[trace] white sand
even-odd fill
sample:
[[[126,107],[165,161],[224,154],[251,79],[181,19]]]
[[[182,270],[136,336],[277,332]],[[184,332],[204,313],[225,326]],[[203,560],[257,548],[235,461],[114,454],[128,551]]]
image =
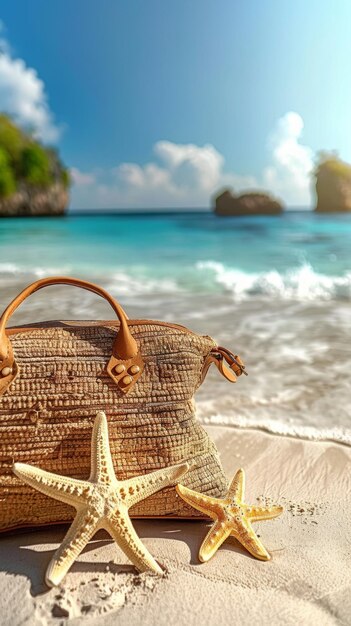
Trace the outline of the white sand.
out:
[[[138,575],[120,551],[105,533],[98,534],[73,566],[60,588],[47,591],[43,582],[46,566],[65,529],[60,527],[0,538],[0,625],[5,626],[32,626],[47,624],[80,624],[84,621],[96,625],[168,625],[247,624],[250,620],[258,624],[300,624],[317,625],[351,624],[351,448],[338,444],[310,442],[274,436],[255,431],[210,427],[209,431],[219,447],[224,465],[230,477],[240,465],[246,470],[247,486],[247,502],[255,503],[257,497],[270,498],[286,507],[283,517],[256,524],[256,530],[274,558],[269,562],[261,562],[254,559],[233,540],[228,540],[209,564],[198,564],[197,551],[206,530],[206,522],[136,521],[135,525],[139,534],[152,553],[169,570],[164,578],[149,574]]]

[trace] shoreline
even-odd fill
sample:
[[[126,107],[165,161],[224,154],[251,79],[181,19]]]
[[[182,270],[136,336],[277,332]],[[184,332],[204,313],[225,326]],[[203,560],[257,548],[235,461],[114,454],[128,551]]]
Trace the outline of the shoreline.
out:
[[[228,416],[224,416],[221,421],[217,421],[217,415],[211,418],[206,418],[200,421],[204,427],[223,427],[228,429],[260,432],[274,436],[287,438],[299,441],[322,443],[333,443],[338,444],[347,448],[351,447],[351,431],[338,435],[333,433],[332,429],[323,428],[319,430],[311,426],[294,425],[288,426],[283,422],[273,422],[262,424],[256,423],[250,424],[248,420],[241,420],[239,417],[237,421],[232,419],[230,424]]]
[[[159,578],[151,574],[138,574],[121,552],[104,532],[96,535],[73,566],[61,587],[47,591],[43,582],[46,564],[63,535],[63,528],[43,528],[31,533],[24,531],[1,537],[0,582],[3,626],[30,626],[66,624],[78,625],[89,617],[95,625],[126,624],[195,625],[201,619],[203,624],[235,622],[243,625],[259,616],[261,623],[279,624],[316,623],[320,625],[347,624],[351,609],[351,541],[349,535],[351,519],[351,450],[342,444],[325,442],[313,442],[273,435],[250,429],[235,429],[224,426],[207,426],[207,430],[218,446],[225,471],[230,478],[240,465],[247,471],[246,503],[254,503],[259,498],[284,505],[284,514],[277,519],[255,524],[255,529],[273,558],[267,563],[255,560],[233,540],[226,541],[212,560],[205,564],[198,564],[197,552],[208,525],[203,521],[151,520],[134,520],[137,532],[153,554],[167,569],[166,576]],[[20,605],[14,600],[21,596]]]

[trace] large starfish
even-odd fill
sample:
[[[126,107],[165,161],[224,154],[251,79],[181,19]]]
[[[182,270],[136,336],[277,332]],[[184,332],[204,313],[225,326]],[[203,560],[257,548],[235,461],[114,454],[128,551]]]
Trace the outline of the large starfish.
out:
[[[251,525],[252,522],[273,518],[281,514],[284,509],[280,506],[265,507],[261,506],[250,506],[244,503],[245,475],[243,469],[238,469],[232,481],[228,493],[224,499],[219,499],[207,496],[187,488],[180,484],[176,486],[177,492],[185,501],[196,509],[215,520],[199,550],[199,561],[206,562],[211,558],[229,535],[233,536],[255,557],[262,560],[269,560],[271,557],[258,538]]]
[[[161,575],[162,569],[145,547],[136,533],[128,514],[128,508],[167,486],[174,484],[190,467],[185,463],[158,470],[151,473],[118,482],[115,474],[109,444],[108,429],[106,415],[102,412],[98,412],[93,427],[91,447],[91,473],[88,480],[80,480],[54,474],[26,464],[14,463],[13,472],[26,483],[45,494],[76,508],[77,513],[62,543],[53,556],[46,573],[46,583],[50,586],[58,585],[82,550],[96,532],[102,528],[106,530],[138,569],[142,571],[150,569]]]

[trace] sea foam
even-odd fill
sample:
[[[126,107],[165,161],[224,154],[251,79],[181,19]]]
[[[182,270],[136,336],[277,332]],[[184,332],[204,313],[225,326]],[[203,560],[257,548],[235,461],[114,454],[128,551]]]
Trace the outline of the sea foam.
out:
[[[200,261],[195,265],[199,271],[207,273],[209,283],[214,282],[221,286],[225,291],[230,293],[237,299],[243,299],[252,296],[267,296],[279,299],[294,299],[306,301],[313,300],[351,299],[351,271],[342,276],[337,276],[321,274],[314,271],[311,265],[305,264],[300,267],[290,269],[283,273],[276,270],[249,273],[233,268],[228,267],[219,262],[211,261]]]
[[[249,272],[211,260],[202,260],[183,268],[172,267],[168,269],[164,267],[146,266],[131,268],[120,267],[118,271],[113,266],[102,270],[93,266],[89,268],[73,267],[69,265],[54,266],[45,268],[38,265],[30,268],[12,263],[0,263],[0,274],[3,286],[10,284],[14,279],[25,284],[43,277],[53,275],[78,275],[83,278],[101,283],[108,289],[121,295],[165,294],[176,293],[206,294],[221,293],[229,295],[236,301],[259,297],[281,300],[315,301],[340,300],[351,300],[351,272],[347,272],[340,276],[318,273],[308,263],[280,272],[276,269],[259,272]]]
[[[261,420],[250,419],[243,417],[234,417],[218,413],[213,415],[201,418],[202,423],[209,425],[255,430],[260,430],[271,434],[315,441],[328,441],[340,443],[351,447],[351,430],[339,427],[327,428],[317,428],[312,426],[296,425],[288,424],[269,419]]]

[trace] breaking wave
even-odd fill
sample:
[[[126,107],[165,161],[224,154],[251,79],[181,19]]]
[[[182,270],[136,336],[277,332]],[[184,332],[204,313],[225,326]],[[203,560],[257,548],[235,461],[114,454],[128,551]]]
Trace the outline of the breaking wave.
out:
[[[237,299],[243,299],[252,296],[264,296],[281,299],[294,299],[307,301],[312,300],[351,299],[351,271],[341,276],[326,275],[315,272],[309,264],[305,264],[300,267],[290,269],[283,273],[273,270],[261,272],[246,273],[234,268],[227,267],[221,263],[212,261],[200,261],[195,265],[200,272],[205,272],[208,276],[208,280],[220,285],[225,291],[230,293]]]
[[[52,275],[76,275],[102,284],[107,288],[122,295],[163,294],[182,292],[205,294],[222,293],[230,296],[237,301],[258,297],[268,298],[276,300],[321,301],[351,299],[351,272],[347,272],[340,276],[323,274],[315,271],[311,265],[306,264],[281,272],[275,269],[259,272],[245,272],[234,267],[230,267],[216,261],[206,260],[181,268],[161,265],[161,267],[150,266],[122,268],[75,267],[68,265],[45,267],[38,266],[29,268],[11,263],[0,263],[1,286],[5,287],[16,282],[25,284],[43,277]]]

